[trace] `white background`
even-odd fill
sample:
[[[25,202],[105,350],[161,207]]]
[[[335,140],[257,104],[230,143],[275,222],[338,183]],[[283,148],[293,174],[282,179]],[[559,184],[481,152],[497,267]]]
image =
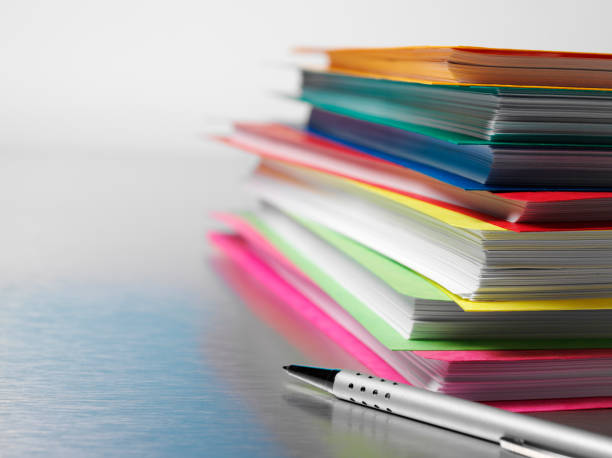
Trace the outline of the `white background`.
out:
[[[270,96],[269,90],[290,88],[295,82],[295,76],[270,65],[286,58],[291,48],[301,45],[323,46],[466,45],[584,51],[612,52],[612,35],[610,25],[611,1],[468,1],[332,1],[274,1],[184,0],[162,1],[107,0],[101,1],[73,0],[34,1],[30,0],[1,0],[0,11],[0,155],[56,156],[60,154],[101,155],[214,154],[223,150],[203,143],[201,135],[232,119],[280,118],[302,114],[303,110]]]
[[[271,96],[271,90],[286,90],[297,85],[296,72],[275,65],[286,60],[294,46],[463,45],[612,52],[609,2],[529,1],[296,1],[78,0],[0,0],[0,288],[21,285],[27,289],[38,283],[106,281],[111,285],[140,279],[199,283],[202,277],[202,255],[209,249],[203,234],[215,224],[209,215],[212,211],[244,208],[248,196],[236,191],[254,164],[253,158],[204,139],[206,135],[222,128],[232,119],[291,119],[305,115],[305,107]]]

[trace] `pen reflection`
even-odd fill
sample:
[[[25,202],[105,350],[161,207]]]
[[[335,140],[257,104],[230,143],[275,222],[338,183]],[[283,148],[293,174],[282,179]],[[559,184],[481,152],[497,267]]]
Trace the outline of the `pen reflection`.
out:
[[[325,393],[290,382],[283,399],[290,405],[300,409],[312,416],[320,426],[322,431],[329,430],[329,438],[335,456],[385,456],[400,455],[414,457],[464,457],[483,458],[499,457],[501,452],[498,445],[425,424],[350,403],[330,396]]]
[[[252,313],[247,315],[238,310],[231,311],[226,327],[218,332],[236,341],[226,353],[227,357],[217,362],[231,385],[233,396],[241,397],[244,403],[293,455],[303,453],[342,456],[475,457],[500,457],[500,448],[496,445],[399,417],[379,412],[336,399],[328,394],[281,377],[280,366],[289,362],[304,360],[330,367],[363,368],[360,364],[328,337],[312,325],[236,263],[225,257],[217,257],[212,260],[212,267],[240,297]],[[271,341],[269,325],[278,339]],[[209,342],[217,342],[220,336],[209,336]],[[253,314],[259,319],[253,323]]]

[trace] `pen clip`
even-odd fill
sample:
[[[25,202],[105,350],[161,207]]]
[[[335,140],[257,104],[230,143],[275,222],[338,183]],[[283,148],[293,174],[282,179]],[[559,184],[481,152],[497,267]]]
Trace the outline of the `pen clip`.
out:
[[[522,441],[517,440],[506,437],[501,438],[499,443],[502,449],[506,450],[515,454],[531,458],[576,458],[569,455],[561,454],[540,448],[530,444],[526,444]]]

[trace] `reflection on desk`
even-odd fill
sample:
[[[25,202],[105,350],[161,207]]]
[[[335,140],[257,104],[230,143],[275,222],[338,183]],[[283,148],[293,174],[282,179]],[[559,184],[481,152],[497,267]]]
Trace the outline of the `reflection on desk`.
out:
[[[327,429],[331,448],[339,456],[392,456],[399,455],[421,457],[426,456],[487,458],[500,456],[500,447],[495,444],[415,421],[363,407],[332,397],[324,393],[289,382],[284,398],[288,404],[310,413],[321,428],[323,435]]]
[[[241,297],[251,312],[288,341],[284,344],[274,345],[258,331],[262,323],[253,322],[252,316],[245,316],[232,321],[237,328],[223,329],[224,333],[242,341],[243,351],[233,356],[231,383],[236,395],[244,394],[245,405],[266,424],[269,431],[276,432],[292,455],[304,453],[305,442],[312,441],[308,448],[321,447],[318,452],[325,456],[363,456],[498,457],[501,450],[497,445],[406,419],[368,409],[331,397],[327,394],[286,379],[280,365],[273,361],[287,361],[286,349],[292,346],[303,352],[307,360],[364,370],[362,366],[339,348],[333,341],[290,309],[286,304],[260,285],[238,266],[224,258],[215,258],[212,263],[215,269]],[[283,403],[273,400],[265,406],[259,396],[253,396],[254,391],[268,391],[267,396],[273,396],[272,389],[278,389],[276,395]]]
[[[269,406],[251,395],[247,401],[270,431],[275,431],[285,446],[294,451],[318,449],[334,456],[345,456],[348,452],[370,456],[378,450],[392,456],[499,456],[504,453],[495,445],[413,421],[380,413],[331,398],[326,394],[283,379],[279,367],[290,361],[310,363],[316,365],[363,370],[363,366],[340,348],[328,337],[311,324],[304,321],[295,311],[230,260],[216,257],[213,261],[214,268],[240,297],[252,314],[234,320],[225,331],[242,340],[241,353],[234,355],[234,369],[243,375],[231,377],[237,392],[253,393],[252,378],[255,373],[261,391],[271,400]],[[537,413],[536,416],[599,432],[609,433],[599,420],[590,423],[588,419],[609,418],[609,410]],[[274,389],[285,402],[286,406],[279,406],[274,398]],[[263,324],[267,329],[264,337],[258,331]],[[306,447],[304,437],[310,437],[311,443]],[[235,326],[243,327],[240,331]]]

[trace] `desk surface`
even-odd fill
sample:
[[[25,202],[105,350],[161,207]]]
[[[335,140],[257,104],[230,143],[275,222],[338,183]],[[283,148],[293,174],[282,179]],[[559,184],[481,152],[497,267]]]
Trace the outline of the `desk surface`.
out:
[[[244,199],[236,187],[252,165],[252,159],[206,150],[201,157],[104,158],[3,158],[0,173],[0,211],[3,216],[0,269],[0,407],[0,448],[3,456],[43,455],[80,456],[114,455],[183,456],[379,456],[499,456],[499,450],[491,445],[336,400],[287,379],[281,371],[282,364],[303,362],[326,366],[361,369],[360,364],[284,309],[277,300],[232,264],[214,254],[205,241],[205,231],[215,225],[207,215],[213,210],[240,208]],[[542,417],[612,435],[612,410],[537,414]]]

